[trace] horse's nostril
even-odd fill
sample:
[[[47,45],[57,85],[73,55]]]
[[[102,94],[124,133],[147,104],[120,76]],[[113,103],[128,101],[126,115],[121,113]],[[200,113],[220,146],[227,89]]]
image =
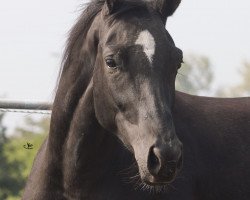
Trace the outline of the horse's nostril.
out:
[[[159,173],[160,167],[160,161],[158,157],[157,156],[154,151],[154,147],[151,147],[149,152],[148,159],[148,168],[151,174],[156,175]]]
[[[149,172],[154,178],[156,180],[164,182],[169,182],[173,181],[176,175],[180,169],[181,169],[183,160],[182,156],[182,152],[178,152],[171,149],[165,148],[158,148],[154,146],[152,146],[149,151],[147,164]],[[165,151],[168,150],[170,151]]]

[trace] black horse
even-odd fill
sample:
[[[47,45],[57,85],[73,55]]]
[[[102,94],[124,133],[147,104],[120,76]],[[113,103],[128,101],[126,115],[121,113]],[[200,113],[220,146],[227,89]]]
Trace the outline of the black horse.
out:
[[[175,92],[175,78],[182,61],[182,52],[175,45],[170,35],[165,29],[167,17],[173,14],[181,0],[93,0],[88,5],[72,30],[68,42],[56,97],[54,102],[49,135],[37,155],[23,195],[23,200],[145,200],[165,199],[174,200],[250,200],[250,98],[228,99],[219,99],[191,96],[183,93]]]

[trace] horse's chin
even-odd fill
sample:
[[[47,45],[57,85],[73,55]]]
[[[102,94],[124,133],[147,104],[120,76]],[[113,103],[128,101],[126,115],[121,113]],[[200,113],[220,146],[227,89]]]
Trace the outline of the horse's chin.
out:
[[[150,174],[148,174],[141,177],[142,185],[142,189],[145,190],[149,191],[151,193],[164,193],[168,191],[169,187],[172,187],[171,184],[172,183],[175,181],[176,175],[167,178],[165,177],[155,177]]]
[[[175,179],[175,177],[173,177],[166,179],[157,178],[153,176],[148,176],[147,178],[143,178],[142,181],[146,184],[152,186],[165,186],[171,184]]]
[[[146,191],[150,193],[160,194],[161,193],[166,193],[168,190],[170,186],[171,188],[170,182],[156,181],[151,181],[143,179],[142,178],[142,182],[140,186],[141,186],[140,189],[144,191]]]

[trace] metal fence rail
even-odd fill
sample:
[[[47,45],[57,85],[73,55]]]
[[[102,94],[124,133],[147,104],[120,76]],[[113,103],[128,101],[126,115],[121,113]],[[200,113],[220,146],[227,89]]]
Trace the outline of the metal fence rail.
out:
[[[18,101],[12,100],[0,99],[0,112],[8,112],[25,113],[29,113],[34,114],[32,113],[43,114],[51,114],[52,103],[46,102],[41,102],[23,101]]]

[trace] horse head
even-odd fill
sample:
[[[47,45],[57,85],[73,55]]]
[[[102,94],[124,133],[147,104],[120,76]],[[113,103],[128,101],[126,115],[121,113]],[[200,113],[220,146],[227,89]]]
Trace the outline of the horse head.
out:
[[[141,178],[147,184],[154,185],[165,184],[172,181],[175,177],[177,172],[181,167],[182,159],[182,145],[175,133],[175,129],[171,113],[175,90],[175,78],[177,71],[181,64],[182,60],[182,52],[176,47],[165,27],[167,17],[172,14],[179,4],[180,1],[172,0],[145,2],[135,3],[131,1],[107,0],[104,5],[99,17],[95,19],[91,36],[93,41],[98,41],[97,52],[94,66],[93,79],[93,97],[95,114],[98,121],[103,128],[116,135],[131,152],[133,152],[138,165]]]

